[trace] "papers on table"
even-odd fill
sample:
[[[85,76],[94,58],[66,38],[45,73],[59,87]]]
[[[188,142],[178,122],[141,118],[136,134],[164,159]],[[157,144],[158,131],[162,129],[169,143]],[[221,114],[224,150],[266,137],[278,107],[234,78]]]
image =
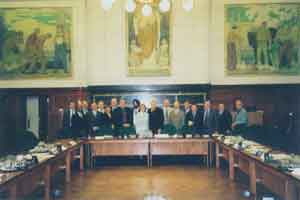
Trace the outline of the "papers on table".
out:
[[[167,134],[158,134],[154,136],[155,138],[160,139],[164,139],[169,138],[171,137]]]

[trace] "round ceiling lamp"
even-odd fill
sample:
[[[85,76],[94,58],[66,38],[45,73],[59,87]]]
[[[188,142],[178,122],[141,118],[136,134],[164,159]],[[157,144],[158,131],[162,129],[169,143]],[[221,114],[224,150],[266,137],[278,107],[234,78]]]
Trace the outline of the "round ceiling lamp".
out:
[[[159,7],[160,11],[164,13],[169,11],[171,6],[170,1],[168,0],[161,0],[159,4]]]
[[[113,5],[114,0],[101,0],[101,5],[104,10],[107,11],[111,9]]]
[[[142,8],[142,14],[145,16],[151,16],[152,14],[152,8],[149,4],[145,4]]]
[[[135,4],[134,0],[127,0],[126,7],[125,6],[126,11],[130,13],[134,12],[136,8],[136,4]]]
[[[193,9],[194,5],[194,0],[183,0],[183,5],[182,5],[184,10],[189,12],[190,11]]]

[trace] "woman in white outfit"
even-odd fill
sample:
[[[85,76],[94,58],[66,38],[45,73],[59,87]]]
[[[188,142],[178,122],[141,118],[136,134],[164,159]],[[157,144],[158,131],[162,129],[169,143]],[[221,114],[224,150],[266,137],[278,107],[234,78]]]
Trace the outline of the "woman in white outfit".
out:
[[[137,113],[135,113],[134,119],[134,123],[136,131],[137,134],[139,138],[145,138],[152,137],[152,133],[149,129],[149,115],[144,104],[141,104]]]

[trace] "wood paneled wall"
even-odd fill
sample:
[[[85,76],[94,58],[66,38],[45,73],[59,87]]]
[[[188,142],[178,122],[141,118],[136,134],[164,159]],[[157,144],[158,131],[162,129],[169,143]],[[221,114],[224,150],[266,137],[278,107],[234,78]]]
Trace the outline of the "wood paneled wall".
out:
[[[233,107],[233,102],[235,98],[242,98],[246,107],[255,107],[259,110],[263,110],[265,112],[264,119],[265,123],[271,125],[277,125],[287,120],[286,118],[290,112],[294,113],[296,117],[300,115],[300,85],[249,85],[245,86],[212,86],[209,93],[210,98],[213,100],[214,104],[225,103],[231,110]]]

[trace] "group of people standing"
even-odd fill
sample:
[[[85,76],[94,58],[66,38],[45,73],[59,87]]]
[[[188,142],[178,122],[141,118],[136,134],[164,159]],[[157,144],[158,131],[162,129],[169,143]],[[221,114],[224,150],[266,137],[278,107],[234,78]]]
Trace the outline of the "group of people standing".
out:
[[[94,102],[89,105],[87,101],[79,101],[76,103],[72,101],[69,104],[69,108],[64,111],[63,120],[63,130],[61,134],[62,137],[82,137],[102,135],[111,135],[117,138],[125,138],[131,135],[137,135],[141,138],[148,138],[154,135],[163,133],[168,134],[180,134],[184,135],[189,134],[193,135],[198,134],[212,134],[216,132],[227,134],[241,134],[246,129],[248,122],[248,116],[246,111],[243,107],[242,101],[238,98],[235,102],[236,111],[234,116],[226,109],[224,104],[219,104],[216,110],[212,108],[210,99],[205,101],[203,108],[199,108],[197,104],[192,103],[185,101],[182,109],[179,101],[175,101],[172,108],[168,99],[163,100],[163,106],[159,107],[156,99],[153,99],[150,104],[150,108],[147,108],[145,104],[136,99],[132,103],[132,107],[127,106],[126,100],[122,99],[118,102],[117,98],[112,98],[109,106],[102,101]]]

